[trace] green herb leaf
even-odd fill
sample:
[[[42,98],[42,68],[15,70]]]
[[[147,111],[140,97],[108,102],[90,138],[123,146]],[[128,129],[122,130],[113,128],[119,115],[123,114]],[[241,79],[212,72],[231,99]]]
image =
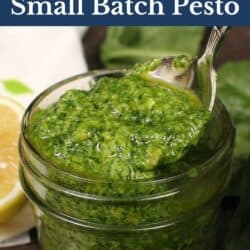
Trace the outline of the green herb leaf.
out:
[[[197,54],[203,34],[204,28],[202,27],[151,27],[136,26],[132,27],[110,27],[101,50],[101,56],[103,64],[108,68],[114,68],[129,67],[137,63],[156,58],[162,58],[167,55],[176,55],[187,54],[195,56]]]
[[[235,180],[229,191],[229,192],[236,191],[237,195],[240,195],[240,204],[232,220],[231,233],[227,243],[226,250],[248,250],[250,242],[250,201],[249,197],[250,189],[250,143],[250,90],[249,86],[250,82],[250,77],[249,73],[250,65],[250,61],[246,62],[233,62],[227,63],[220,68],[218,72],[218,94],[219,96],[225,104],[231,115],[236,127],[236,141],[234,159],[234,170],[235,172],[234,177],[240,174],[241,178]]]
[[[6,79],[1,81],[4,86],[5,89],[9,92],[13,94],[19,95],[20,94],[25,94],[32,93],[32,91],[27,85],[20,81],[15,79]]]
[[[230,113],[236,126],[237,132],[236,138],[235,157],[237,167],[240,167],[242,159],[244,161],[250,157],[250,97],[250,76],[249,72],[250,66],[250,62],[239,62],[235,63],[231,62],[224,65],[219,69],[218,74],[218,94],[226,106]]]

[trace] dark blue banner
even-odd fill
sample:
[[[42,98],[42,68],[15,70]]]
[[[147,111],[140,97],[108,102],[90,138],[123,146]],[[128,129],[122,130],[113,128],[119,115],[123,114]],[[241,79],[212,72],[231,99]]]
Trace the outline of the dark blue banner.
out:
[[[250,0],[0,0],[0,25],[92,25],[250,25]]]

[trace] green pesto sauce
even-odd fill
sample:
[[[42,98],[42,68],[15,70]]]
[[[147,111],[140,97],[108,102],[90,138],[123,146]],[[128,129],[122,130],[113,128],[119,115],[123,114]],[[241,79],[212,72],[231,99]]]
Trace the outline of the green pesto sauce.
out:
[[[41,199],[45,206],[64,215],[97,225],[113,226],[124,229],[143,226],[173,223],[166,228],[162,227],[152,230],[123,232],[80,227],[57,218],[48,213],[39,212],[38,218],[40,245],[42,249],[51,250],[71,249],[78,250],[212,250],[219,200],[217,196],[228,177],[227,169],[230,163],[226,160],[231,155],[225,155],[215,162],[214,172],[196,167],[216,152],[222,127],[214,112],[211,116],[203,107],[198,97],[192,91],[180,89],[161,81],[150,79],[147,72],[155,69],[159,64],[160,60],[154,60],[142,65],[138,65],[129,73],[122,77],[102,77],[90,91],[72,90],[65,93],[58,101],[47,108],[35,112],[32,116],[27,134],[33,145],[44,157],[65,171],[93,179],[94,182],[68,176],[54,168],[48,167],[46,174],[49,181],[64,188],[88,195],[82,198],[46,185],[42,179],[31,184],[33,193],[39,192],[39,183],[47,192],[41,192]],[[112,181],[115,180],[134,180],[151,178],[155,180],[184,173],[182,177],[170,182],[146,181]],[[174,66],[179,69],[187,66],[186,58],[181,57]],[[157,199],[143,199],[146,197],[157,197]],[[99,178],[104,178],[104,181],[95,181]],[[91,199],[92,195],[99,199]],[[177,187],[179,192],[175,193]]]
[[[120,78],[110,77],[104,77],[98,80],[96,84],[90,91],[74,90],[67,91],[57,102],[45,109],[39,110],[33,115],[28,131],[28,135],[34,145],[40,153],[64,170],[78,175],[100,178],[132,180],[156,177],[162,169],[170,174],[172,170],[168,166],[183,158],[192,146],[196,146],[204,132],[204,128],[210,117],[210,113],[204,109],[199,99],[192,91],[175,88],[168,84],[148,77],[147,72],[156,68],[159,64],[160,60],[154,60],[145,64],[135,66],[134,70]],[[182,168],[173,170],[177,173],[183,172]]]

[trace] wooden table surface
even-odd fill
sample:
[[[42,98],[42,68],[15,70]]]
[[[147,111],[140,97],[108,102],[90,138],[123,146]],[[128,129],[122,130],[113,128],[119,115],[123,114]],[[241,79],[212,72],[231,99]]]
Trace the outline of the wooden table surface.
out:
[[[215,63],[219,66],[225,62],[231,60],[237,61],[240,60],[250,60],[250,27],[234,27],[229,34],[226,39]],[[90,69],[103,68],[100,60],[100,45],[105,38],[107,27],[91,27],[88,31],[82,42],[85,53],[86,59]],[[234,212],[237,207],[239,201],[237,197],[227,197],[223,202],[222,207],[222,211],[219,222],[219,227],[217,237],[217,250],[223,250],[223,243],[225,239],[226,233],[228,232],[229,224]],[[30,232],[32,243],[27,245],[7,248],[0,248],[0,250],[38,250],[37,238],[35,228]],[[204,37],[201,48],[204,44],[208,35],[209,29],[206,30]]]

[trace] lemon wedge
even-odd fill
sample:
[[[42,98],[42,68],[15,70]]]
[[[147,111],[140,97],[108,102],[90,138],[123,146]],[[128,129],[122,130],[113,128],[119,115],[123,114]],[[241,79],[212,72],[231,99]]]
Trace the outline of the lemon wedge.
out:
[[[23,107],[11,99],[9,98],[0,96],[0,223],[5,223],[21,209],[24,204],[26,200],[19,181],[18,170],[19,163],[18,148],[18,141],[20,130],[20,123],[22,115],[24,110]]]

